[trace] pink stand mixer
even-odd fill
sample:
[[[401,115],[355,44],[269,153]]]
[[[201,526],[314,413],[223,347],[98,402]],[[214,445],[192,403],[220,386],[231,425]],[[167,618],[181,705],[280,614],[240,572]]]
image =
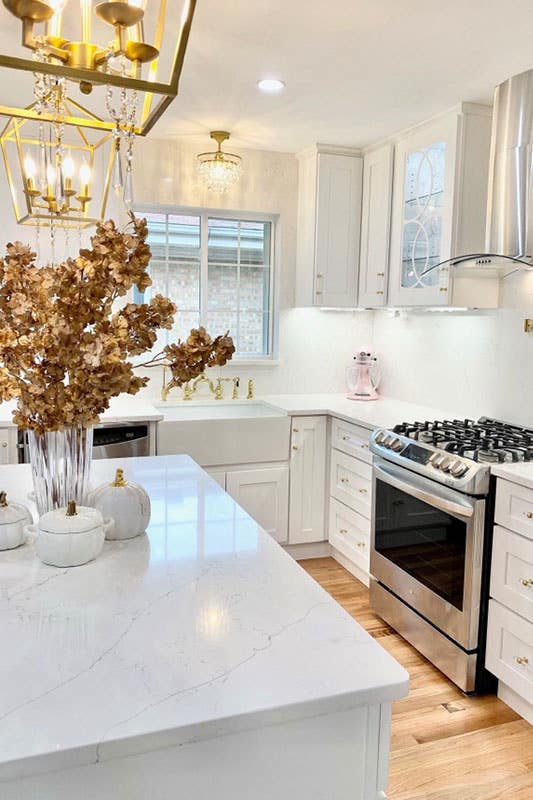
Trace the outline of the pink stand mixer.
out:
[[[358,350],[354,356],[354,364],[346,368],[346,379],[348,391],[347,398],[354,400],[376,400],[379,396],[377,390],[381,376],[376,355],[372,351],[366,350]]]

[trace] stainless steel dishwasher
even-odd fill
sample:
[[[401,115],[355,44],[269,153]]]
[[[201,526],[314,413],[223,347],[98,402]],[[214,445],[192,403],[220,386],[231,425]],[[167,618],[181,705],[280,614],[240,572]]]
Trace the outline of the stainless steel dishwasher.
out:
[[[95,427],[93,433],[93,459],[118,458],[150,455],[150,422],[136,422],[124,421],[119,423],[103,423]],[[30,463],[29,450],[26,432],[18,431],[18,450],[20,463]]]

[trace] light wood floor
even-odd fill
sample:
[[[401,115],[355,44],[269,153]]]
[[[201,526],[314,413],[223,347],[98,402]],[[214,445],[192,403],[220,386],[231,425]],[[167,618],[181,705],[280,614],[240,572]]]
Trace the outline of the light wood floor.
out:
[[[303,561],[299,564],[408,670],[411,680],[409,697],[394,703],[388,800],[533,800],[533,728],[494,696],[467,697],[368,608],[368,589],[330,557]]]

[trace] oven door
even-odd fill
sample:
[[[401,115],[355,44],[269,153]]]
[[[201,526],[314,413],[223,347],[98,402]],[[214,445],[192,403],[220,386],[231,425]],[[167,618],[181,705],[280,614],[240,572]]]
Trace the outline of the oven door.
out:
[[[373,577],[467,651],[477,648],[484,530],[485,501],[462,494],[394,464],[376,458],[373,470],[373,501],[370,570]]]

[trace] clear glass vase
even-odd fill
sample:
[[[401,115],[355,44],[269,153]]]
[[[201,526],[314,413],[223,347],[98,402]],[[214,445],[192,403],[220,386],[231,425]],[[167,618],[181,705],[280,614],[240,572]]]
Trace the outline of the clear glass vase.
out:
[[[78,505],[87,505],[93,440],[93,429],[82,427],[68,427],[64,429],[38,434],[28,430],[28,440],[35,498],[39,516],[56,508],[67,506],[70,500],[75,500]]]

